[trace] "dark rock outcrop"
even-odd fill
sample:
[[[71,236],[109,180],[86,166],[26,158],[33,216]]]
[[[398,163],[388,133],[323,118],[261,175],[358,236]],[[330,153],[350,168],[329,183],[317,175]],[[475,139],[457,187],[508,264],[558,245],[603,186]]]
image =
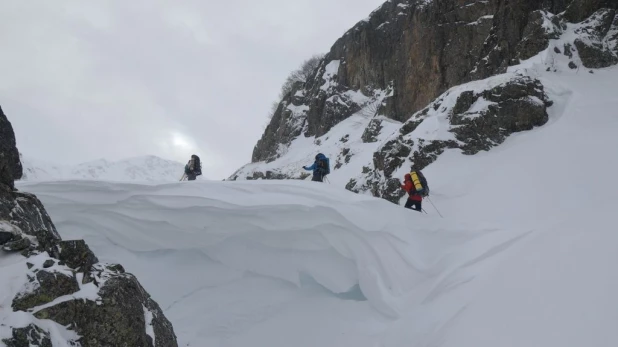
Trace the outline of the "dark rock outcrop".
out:
[[[12,338],[3,340],[7,347],[29,347],[33,346],[40,347],[53,347],[50,337],[50,334],[37,326],[33,324],[31,324],[23,328],[14,328],[12,331]],[[70,345],[76,345],[73,343],[67,343]]]
[[[12,240],[13,240],[14,236],[15,236],[12,232],[4,231],[0,231],[0,246]]]
[[[379,134],[382,129],[382,120],[378,119],[372,119],[361,137],[363,142],[366,143],[376,142]]]
[[[603,68],[618,64],[618,14],[616,10],[602,9],[593,14],[591,17],[582,22],[582,27],[577,30],[578,38],[573,42],[576,47],[583,65],[587,68]]]
[[[569,2],[569,5],[564,14],[565,19],[569,21],[569,22],[578,23],[584,20],[590,16],[598,10],[603,8],[610,9],[618,9],[618,2],[615,0],[573,0]],[[561,11],[557,11],[553,13],[557,13]]]
[[[25,250],[31,246],[31,242],[29,238],[28,238],[23,235],[18,235],[14,237],[12,241],[5,243],[2,247],[3,250],[7,252],[19,252]]]
[[[530,13],[527,24],[523,32],[523,36],[516,48],[517,53],[515,57],[519,60],[526,60],[536,55],[548,47],[550,39],[554,39],[558,38],[561,32],[561,28],[554,23],[549,13],[541,10],[537,10]],[[548,25],[550,29],[547,28]]]
[[[36,274],[28,274],[29,280],[29,285],[35,288],[34,290],[22,292],[15,297],[12,304],[13,309],[17,311],[27,311],[37,306],[49,303],[62,296],[72,294],[80,290],[78,283],[74,276],[70,276],[62,272],[42,270],[37,269]]]
[[[0,153],[3,153],[0,157],[0,183],[12,188],[14,187],[14,180],[20,179],[22,176],[22,167],[18,151],[16,146],[16,142],[12,126],[0,106]]]
[[[16,191],[13,179],[21,177],[21,166],[13,132],[10,124],[0,110],[0,242],[4,251],[23,251],[22,255],[30,259],[23,265],[28,279],[13,300],[12,307],[14,311],[21,311],[43,320],[50,319],[76,332],[81,337],[75,341],[66,341],[67,345],[82,346],[132,346],[173,347],[177,345],[174,329],[161,310],[134,276],[125,272],[122,266],[101,263],[83,240],[62,240],[44,207],[35,195]],[[51,346],[51,332],[35,324],[11,327],[13,337],[1,341],[9,347]]]
[[[67,241],[62,241],[58,242],[57,247],[51,252],[58,254],[56,259],[59,259],[61,264],[65,264],[70,267],[79,271],[86,272],[95,264],[99,262],[97,258],[87,245],[84,240],[71,240]]]
[[[0,220],[6,221],[12,225],[19,228],[22,233],[27,235],[36,237],[38,232],[43,230],[51,238],[55,240],[60,240],[60,237],[55,227],[45,209],[39,199],[35,196],[31,194],[7,189],[8,186],[4,186],[0,185]]]
[[[551,105],[544,92],[544,88],[540,81],[525,77],[519,77],[506,84],[475,94],[469,91],[462,93],[457,102],[450,117],[450,123],[454,126],[452,130],[457,140],[464,144],[460,147],[464,154],[475,154],[482,150],[486,151],[504,142],[507,136],[513,133],[528,130],[546,123],[548,119],[546,108]],[[488,104],[487,108],[480,111],[469,111],[476,102]]]
[[[64,326],[73,324],[76,332],[82,337],[79,341],[83,347],[96,346],[177,346],[171,323],[165,318],[161,309],[150,297],[134,276],[123,272],[121,267],[105,266],[95,266],[92,272],[92,282],[98,284],[99,288],[97,301],[87,300],[77,300],[65,301],[51,307],[43,309],[34,314],[38,319],[50,319]],[[148,333],[145,326],[151,326],[154,336],[154,340]]]
[[[460,144],[456,141],[452,140],[442,141],[444,140],[438,140],[426,141],[422,139],[418,139],[418,147],[409,159],[416,165],[421,169],[425,168],[432,163],[447,149],[453,149],[460,148]]]
[[[476,93],[473,86],[464,86],[444,94],[426,108],[413,116],[401,129],[406,129],[384,144],[373,156],[373,168],[361,178],[353,179],[347,184],[346,189],[356,192],[369,192],[373,195],[397,203],[406,194],[400,189],[401,179],[392,175],[406,163],[413,161],[421,170],[433,162],[447,149],[460,149],[463,154],[473,155],[481,151],[486,151],[502,143],[512,133],[528,130],[546,123],[548,119],[547,109],[551,104],[544,91],[544,87],[538,80],[525,76],[512,75],[507,81]],[[446,123],[442,126],[455,138],[440,140],[414,137],[414,130],[425,118],[430,117],[442,117]]]

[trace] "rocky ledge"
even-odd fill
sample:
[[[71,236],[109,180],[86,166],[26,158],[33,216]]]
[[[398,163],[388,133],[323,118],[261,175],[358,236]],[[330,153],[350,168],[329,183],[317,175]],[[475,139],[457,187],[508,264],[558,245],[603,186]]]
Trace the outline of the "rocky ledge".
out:
[[[404,194],[400,187],[400,177],[394,174],[401,169],[407,169],[406,162],[414,162],[422,169],[433,162],[447,149],[460,149],[463,154],[472,155],[499,145],[512,133],[528,130],[545,124],[548,120],[547,107],[551,106],[541,82],[528,76],[513,74],[506,74],[479,81],[472,82],[449,90],[424,109],[416,113],[401,127],[399,131],[373,154],[373,167],[364,169],[364,175],[351,179],[345,188],[355,192],[370,192],[375,196],[384,198],[397,204]],[[432,134],[428,138],[425,134]]]
[[[7,270],[0,277],[0,282],[9,283],[9,300],[0,304],[0,340],[9,347],[45,347],[57,345],[84,346],[130,346],[161,347],[178,346],[173,327],[160,308],[132,274],[127,273],[121,265],[101,263],[83,240],[62,240],[43,205],[35,195],[17,191],[14,186],[14,179],[21,178],[22,170],[11,124],[0,108],[0,205],[0,258],[12,258]],[[21,261],[14,257],[24,257]],[[6,311],[11,306],[12,312]]]

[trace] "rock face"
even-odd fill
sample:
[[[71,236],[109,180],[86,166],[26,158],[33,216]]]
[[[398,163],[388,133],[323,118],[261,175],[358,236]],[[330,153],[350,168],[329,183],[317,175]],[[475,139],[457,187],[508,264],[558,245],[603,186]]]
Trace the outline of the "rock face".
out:
[[[587,68],[603,68],[618,64],[618,14],[616,10],[605,9],[601,9],[583,22],[581,27],[574,32],[579,36],[574,42],[575,47],[576,47],[583,65]]]
[[[92,276],[86,280],[93,286],[98,287],[98,297],[94,300],[75,300],[65,301],[51,307],[45,308],[36,312],[35,316],[40,319],[50,319],[64,326],[75,324],[75,330],[82,338],[79,342],[84,346],[176,346],[176,340],[171,323],[166,319],[157,303],[153,301],[134,276],[123,272],[122,267],[98,265],[92,268]]]
[[[286,146],[297,136],[322,136],[337,123],[371,103],[376,102],[375,112],[397,121],[405,121],[449,88],[467,82],[505,72],[507,67],[518,62],[518,58],[525,59],[547,47],[547,38],[551,35],[544,26],[542,11],[563,12],[571,1],[505,0],[480,1],[474,0],[442,0],[438,1],[392,0],[386,2],[365,20],[358,23],[333,45],[312,78],[305,83],[295,85],[293,91],[282,100],[270,124],[254,149],[252,162],[274,160],[281,154],[281,146]]]
[[[53,347],[52,343],[50,339],[50,334],[32,323],[26,327],[22,328],[14,328],[12,332],[12,338],[3,341],[7,347],[28,347],[32,346],[43,347]],[[72,343],[68,345],[76,345]]]
[[[291,146],[294,141],[305,144],[310,137],[314,141],[313,153],[329,151],[330,158],[336,158],[333,175],[355,158],[343,160],[342,149],[356,155],[361,148],[373,150],[372,163],[352,164],[362,169],[358,176],[346,178],[348,189],[357,192],[367,192],[397,203],[401,197],[399,172],[412,161],[424,168],[446,150],[455,149],[467,155],[489,150],[514,132],[530,130],[547,122],[546,108],[551,105],[540,82],[530,77],[512,75],[509,70],[544,51],[543,64],[547,72],[602,68],[618,64],[618,0],[390,0],[343,35],[331,48],[307,82],[298,84],[283,98],[272,120],[254,149],[251,164],[237,171],[230,179],[254,177],[268,178],[261,166],[266,163],[273,179],[300,178],[290,162],[295,158],[309,157],[311,153],[299,153],[299,145]],[[343,121],[360,117],[372,121],[363,122],[364,132],[356,138],[342,134],[341,127],[333,128]],[[431,132],[436,119],[442,119],[448,136],[437,139],[422,136],[417,127]],[[396,135],[383,139],[392,129],[382,130],[394,122],[402,125]],[[367,146],[349,147],[359,139]],[[341,140],[336,149],[331,136]],[[471,87],[466,90],[455,89],[462,84]],[[482,80],[488,84],[470,88]],[[296,153],[287,155],[292,147]],[[326,141],[330,147],[321,146]]]
[[[381,127],[382,120],[377,119],[373,119],[369,124],[365,130],[362,136],[362,140],[366,143],[375,142],[377,141],[377,135],[379,135],[381,130],[382,130],[382,125]]]
[[[35,319],[52,321],[75,333],[76,338],[65,342],[69,346],[147,346],[158,347],[177,346],[176,337],[172,326],[156,303],[133,275],[126,273],[121,265],[101,263],[83,240],[62,240],[44,207],[36,196],[14,190],[14,179],[21,175],[21,167],[12,129],[4,114],[0,114],[0,162],[1,166],[0,197],[0,232],[1,258],[7,252],[19,252],[28,259],[24,261],[25,280],[11,303],[13,311],[32,316],[31,322],[26,322],[23,315],[17,321],[24,322],[26,326],[10,326],[0,325],[0,329],[11,329],[12,337],[1,341],[9,347],[50,346],[58,329],[47,330],[44,326],[38,326]],[[19,288],[19,282],[12,285]]]
[[[355,192],[368,192],[397,204],[405,193],[399,188],[402,177],[394,177],[395,172],[401,169],[406,162],[414,162],[421,170],[430,164],[447,149],[460,149],[463,154],[472,155],[499,145],[512,133],[529,130],[535,127],[544,125],[548,120],[547,107],[552,106],[540,81],[529,77],[515,74],[506,74],[480,81],[462,85],[449,90],[424,109],[418,112],[387,142],[373,154],[373,168],[363,176],[350,180],[346,188]],[[427,118],[435,119],[438,124],[432,131],[445,134],[443,139],[423,139],[423,132],[416,132],[417,128]]]
[[[49,303],[58,298],[65,295],[69,295],[78,292],[80,289],[77,281],[73,275],[57,271],[50,271],[37,269],[37,273],[28,274],[29,280],[28,287],[33,288],[27,291],[23,291],[14,298],[12,306],[15,310],[21,311],[25,311],[32,308]]]
[[[14,184],[14,180],[22,178],[22,166],[19,158],[19,154],[16,146],[16,142],[12,126],[0,107],[0,151],[3,155],[0,158],[0,183],[12,188]]]

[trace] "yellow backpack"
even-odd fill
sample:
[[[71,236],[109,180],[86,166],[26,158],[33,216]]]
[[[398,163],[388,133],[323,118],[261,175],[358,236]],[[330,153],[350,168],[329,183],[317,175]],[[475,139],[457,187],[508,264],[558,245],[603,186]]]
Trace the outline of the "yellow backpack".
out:
[[[416,171],[411,171],[410,174],[412,181],[412,182],[417,193],[422,196],[427,196],[429,191],[428,187],[426,185],[427,185],[425,180],[421,180],[421,178],[417,173]],[[424,186],[423,184],[424,182],[425,184]]]

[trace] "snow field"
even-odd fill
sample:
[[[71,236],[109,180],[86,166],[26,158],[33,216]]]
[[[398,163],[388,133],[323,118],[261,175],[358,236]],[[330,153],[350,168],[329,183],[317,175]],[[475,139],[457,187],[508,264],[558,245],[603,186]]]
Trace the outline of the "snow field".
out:
[[[436,303],[457,279],[450,274],[465,264],[471,267],[497,247],[506,249],[520,234],[516,232],[502,233],[490,228],[480,230],[398,208],[391,203],[312,182],[198,182],[145,186],[90,182],[22,183],[21,189],[32,191],[42,200],[65,239],[84,238],[103,262],[121,262],[128,271],[135,274],[173,322],[183,342],[196,343],[205,337],[227,346],[243,345],[245,338],[258,339],[261,345],[272,345],[277,337],[285,345],[299,345],[299,340],[327,345],[344,329],[356,336],[366,336],[366,321],[370,321],[374,334],[385,332],[386,324],[410,311],[410,298],[425,298]],[[295,332],[295,336],[272,336],[259,329],[282,320]],[[304,324],[323,324],[332,326],[321,335],[312,330],[297,331]],[[308,313],[299,314],[293,307],[311,307]]]

